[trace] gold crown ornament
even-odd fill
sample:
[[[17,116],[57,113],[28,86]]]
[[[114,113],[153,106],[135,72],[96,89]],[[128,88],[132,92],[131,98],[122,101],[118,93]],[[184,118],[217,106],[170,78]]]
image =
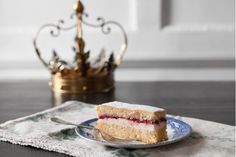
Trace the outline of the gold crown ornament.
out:
[[[88,18],[88,14],[84,12],[84,7],[80,0],[78,0],[74,8],[75,12],[71,15],[71,19],[76,18],[76,24],[68,27],[63,26],[64,22],[65,21],[61,20],[56,24],[46,24],[40,27],[33,41],[35,51],[37,55],[40,60],[44,65],[51,73],[51,80],[49,84],[54,92],[63,93],[86,93],[103,92],[107,92],[114,87],[114,73],[115,69],[119,66],[122,60],[124,54],[127,48],[127,42],[128,44],[127,36],[123,27],[118,22],[112,21],[105,21],[105,19],[101,17],[97,18],[97,24],[91,24],[83,19]],[[98,57],[94,60],[90,60],[90,52],[88,51],[85,52],[85,43],[83,37],[82,25],[83,25],[95,28],[100,28],[104,34],[109,34],[111,31],[111,26],[113,25],[119,28],[123,36],[124,41],[120,48],[120,52],[116,56],[112,53],[107,57],[103,48]],[[69,63],[61,59],[54,49],[52,53],[52,58],[48,62],[40,55],[42,54],[38,46],[38,42],[37,41],[39,36],[42,31],[50,28],[50,33],[52,37],[58,37],[61,31],[67,31],[72,29],[76,29],[76,34],[75,41],[77,46],[72,48],[75,52],[74,63]]]

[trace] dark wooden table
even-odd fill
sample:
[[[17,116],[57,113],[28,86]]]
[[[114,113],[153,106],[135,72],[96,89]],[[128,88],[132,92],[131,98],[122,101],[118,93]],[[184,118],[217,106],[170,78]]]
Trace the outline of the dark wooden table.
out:
[[[114,100],[144,104],[162,107],[167,109],[168,113],[176,115],[193,117],[222,123],[230,125],[235,125],[235,89],[234,91],[235,83],[233,82],[118,82],[115,89],[109,93],[103,94],[79,95],[65,95],[53,94],[51,93],[46,81],[28,81],[24,82],[0,82],[0,123],[5,121],[34,113],[51,107],[59,104],[62,102],[70,99],[83,101],[95,104]],[[0,142],[0,157],[29,156],[39,157],[65,156],[65,155],[34,148],[10,144],[5,142]]]

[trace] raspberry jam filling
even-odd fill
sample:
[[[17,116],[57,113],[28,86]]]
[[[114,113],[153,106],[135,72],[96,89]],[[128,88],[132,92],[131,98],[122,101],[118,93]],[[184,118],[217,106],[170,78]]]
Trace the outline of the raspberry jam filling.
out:
[[[98,117],[100,118],[98,119],[107,119],[111,118],[112,119],[124,119],[132,121],[138,123],[153,124],[158,124],[162,122],[166,122],[166,118],[164,117],[159,118],[161,119],[155,120],[142,120],[134,118],[128,118],[120,117],[109,115],[102,115]]]

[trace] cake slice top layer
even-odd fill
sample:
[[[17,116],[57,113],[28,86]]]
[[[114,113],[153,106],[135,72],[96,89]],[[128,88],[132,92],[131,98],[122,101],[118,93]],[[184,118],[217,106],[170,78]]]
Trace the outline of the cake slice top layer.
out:
[[[116,108],[120,108],[132,110],[142,110],[148,112],[162,112],[166,110],[161,108],[151,106],[143,105],[135,104],[131,104],[123,102],[113,101],[115,102],[112,102],[101,104],[101,106],[108,106]]]
[[[106,118],[118,118],[131,119],[135,119],[143,121],[150,121],[148,120],[155,121],[159,120],[158,121],[162,119],[166,119],[166,113],[165,109],[150,106],[135,104],[129,104],[124,102],[120,102],[114,101],[116,102],[103,103],[105,104],[97,105],[96,108],[97,114],[99,119]]]

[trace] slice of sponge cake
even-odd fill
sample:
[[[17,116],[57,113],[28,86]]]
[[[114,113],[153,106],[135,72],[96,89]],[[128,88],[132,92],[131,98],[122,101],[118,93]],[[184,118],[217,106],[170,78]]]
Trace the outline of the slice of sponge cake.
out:
[[[166,112],[164,109],[145,105],[130,104],[121,102],[110,102],[104,104],[98,105],[96,108],[98,119],[97,125],[96,127],[100,130],[114,137],[125,139],[131,139],[141,141],[145,143],[157,143],[164,140],[167,140],[166,123]]]

